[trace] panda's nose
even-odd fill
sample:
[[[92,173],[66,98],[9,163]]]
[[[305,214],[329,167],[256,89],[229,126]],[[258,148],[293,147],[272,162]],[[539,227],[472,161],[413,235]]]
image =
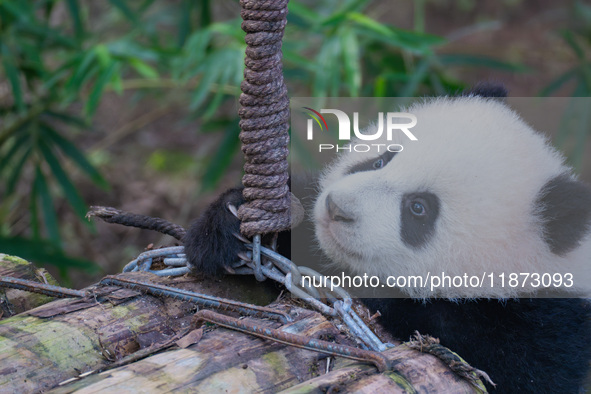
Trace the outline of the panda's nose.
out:
[[[331,220],[335,221],[348,222],[353,222],[354,220],[353,216],[342,209],[335,203],[331,195],[332,194],[328,194],[326,198],[326,203],[325,201],[327,211],[329,216]]]

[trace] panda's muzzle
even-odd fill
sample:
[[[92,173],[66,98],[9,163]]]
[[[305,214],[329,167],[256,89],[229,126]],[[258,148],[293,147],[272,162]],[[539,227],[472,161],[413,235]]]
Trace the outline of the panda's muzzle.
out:
[[[326,198],[325,203],[327,211],[329,216],[332,221],[347,222],[353,222],[354,220],[353,215],[345,211],[336,204],[331,196],[330,192]]]

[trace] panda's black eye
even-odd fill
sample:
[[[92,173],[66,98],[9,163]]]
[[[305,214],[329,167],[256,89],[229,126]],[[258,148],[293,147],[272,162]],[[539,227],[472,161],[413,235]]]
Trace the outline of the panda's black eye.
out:
[[[413,201],[410,205],[410,209],[412,214],[416,216],[422,216],[426,215],[426,209],[424,205],[421,202],[417,201]]]
[[[384,160],[381,158],[372,163],[374,164],[371,166],[375,169],[379,169],[383,167],[384,165]]]
[[[398,152],[394,152],[386,151],[381,154],[377,159],[375,157],[368,160],[364,162],[359,163],[350,168],[347,174],[352,174],[365,171],[373,171],[378,170],[386,166]]]

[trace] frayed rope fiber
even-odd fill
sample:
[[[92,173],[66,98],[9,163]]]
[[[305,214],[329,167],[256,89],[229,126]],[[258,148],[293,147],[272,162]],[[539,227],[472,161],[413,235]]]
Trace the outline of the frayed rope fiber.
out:
[[[289,138],[289,100],[282,72],[282,57],[281,46],[286,20],[288,0],[241,0],[242,29],[246,32],[245,40],[247,45],[245,63],[244,79],[241,85],[240,110],[239,109],[242,148],[246,161],[243,179],[245,203],[239,207],[238,214],[241,221],[241,232],[246,236],[284,231],[291,227],[289,180],[287,161]]]

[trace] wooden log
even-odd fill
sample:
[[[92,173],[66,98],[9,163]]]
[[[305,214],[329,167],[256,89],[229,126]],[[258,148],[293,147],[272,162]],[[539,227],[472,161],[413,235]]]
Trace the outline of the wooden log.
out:
[[[454,374],[436,357],[413,350],[403,345],[387,351],[388,357],[395,362],[397,369],[379,374],[374,366],[339,358],[331,358],[333,371],[325,373],[327,357],[307,350],[284,346],[225,329],[216,329],[205,333],[199,342],[185,349],[167,351],[68,385],[51,392],[61,394],[72,393],[133,392],[139,387],[147,392],[213,392],[316,393],[329,391],[373,393],[377,392],[402,393],[422,392],[437,393],[459,393],[484,392]],[[307,312],[309,316],[295,323],[284,325],[281,330],[294,331],[314,337],[320,334],[339,336],[334,326],[319,314]]]
[[[138,350],[159,343],[163,343],[189,324],[194,306],[174,300],[162,300],[133,291],[111,287],[98,289],[93,296],[83,299],[66,299],[52,302],[0,322],[0,392],[35,392],[47,390],[67,379],[88,371],[106,367],[114,361]]]
[[[326,358],[321,354],[279,344],[226,329],[214,329],[206,328],[202,339],[188,348],[169,351],[155,355],[125,366],[102,373],[90,379],[85,379],[55,391],[61,393],[81,392],[124,391],[139,387],[148,392],[176,390],[198,392],[223,392],[250,391],[276,392],[311,378],[316,374],[318,359]],[[301,309],[297,311],[307,316],[296,322],[285,325],[283,329],[315,337],[328,334],[338,335],[336,328],[319,314]],[[275,322],[256,320],[262,324],[269,326],[278,326]]]
[[[10,317],[49,302],[54,298],[44,295],[14,289],[0,289],[0,319]],[[35,265],[21,258],[0,253],[0,276],[5,276],[36,281],[47,284],[58,285],[57,281],[44,269],[36,267]]]
[[[185,392],[201,391],[260,392],[319,392],[333,387],[343,391],[365,391],[412,392],[427,388],[432,392],[474,392],[474,386],[462,379],[457,378],[438,358],[401,346],[387,352],[396,369],[379,374],[374,366],[280,344],[209,324],[190,331],[195,305],[181,301],[151,296],[113,286],[88,288],[90,295],[83,299],[57,300],[4,320],[0,322],[0,392],[35,392],[52,390],[57,393],[113,391],[122,392],[179,390]],[[266,303],[277,296],[269,288],[243,278],[226,278],[222,281],[199,281],[194,278],[163,279],[147,273],[131,273],[120,275],[203,293],[235,298],[240,294],[249,294],[248,301],[255,299]],[[247,318],[260,324],[316,338],[323,337],[345,344],[352,344],[351,340],[332,323],[318,313],[285,302],[276,308],[289,309],[298,317],[295,322],[284,325],[270,320]]]
[[[309,380],[282,391],[283,394],[314,393],[330,391],[339,392],[366,393],[370,394],[386,392],[391,393],[413,393],[417,392],[440,393],[479,393],[486,392],[486,388],[477,379],[473,385],[457,376],[436,357],[413,350],[403,344],[383,352],[389,359],[393,361],[394,369],[377,375],[374,368],[370,365],[337,358],[334,367],[333,371]]]

